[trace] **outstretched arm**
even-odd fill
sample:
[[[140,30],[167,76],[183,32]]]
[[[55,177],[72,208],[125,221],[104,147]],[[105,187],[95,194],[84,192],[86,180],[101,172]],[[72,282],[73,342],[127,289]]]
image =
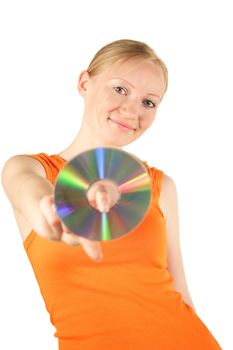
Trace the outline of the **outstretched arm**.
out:
[[[53,208],[54,202],[54,187],[46,178],[45,170],[40,162],[27,155],[17,155],[10,158],[4,165],[1,176],[2,184],[8,198],[14,210],[18,212],[27,222],[30,228],[37,232],[41,236],[51,240],[60,241],[72,245],[76,245],[81,244],[85,252],[94,260],[99,261],[102,256],[102,252],[98,242],[88,240],[73,233],[66,227],[58,216]],[[103,194],[97,189],[92,199],[96,200],[98,210],[102,205],[108,207],[111,195],[107,196],[109,191],[105,191]],[[106,189],[108,189],[106,184]]]

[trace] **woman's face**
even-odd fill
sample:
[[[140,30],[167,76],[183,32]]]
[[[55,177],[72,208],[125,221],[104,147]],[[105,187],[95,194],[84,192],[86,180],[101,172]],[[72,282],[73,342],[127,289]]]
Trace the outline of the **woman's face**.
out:
[[[104,142],[102,143],[121,147],[132,142],[142,135],[150,126],[154,121],[157,109],[164,92],[165,82],[162,69],[151,62],[145,60],[131,59],[121,64],[117,63],[95,76],[90,77],[86,70],[81,74],[79,84],[79,90],[85,100],[85,105],[84,122],[95,131],[94,134]]]

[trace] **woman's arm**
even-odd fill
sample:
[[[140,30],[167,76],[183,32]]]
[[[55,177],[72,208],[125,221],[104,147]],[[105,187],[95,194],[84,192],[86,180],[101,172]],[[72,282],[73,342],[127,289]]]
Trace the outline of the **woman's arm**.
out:
[[[31,227],[33,229],[42,236],[46,236],[52,239],[54,235],[55,231],[60,236],[62,230],[58,222],[52,224],[53,230],[45,219],[40,209],[40,202],[42,198],[53,194],[53,186],[50,182],[46,180],[46,175],[43,167],[40,162],[30,157],[23,155],[16,155],[9,159],[5,164],[1,174],[2,184],[6,194],[14,210],[21,214]]]
[[[2,171],[1,178],[2,184],[6,194],[14,210],[23,216],[33,230],[34,230],[41,236],[51,240],[62,241],[68,244],[73,245],[81,244],[85,252],[94,260],[99,261],[102,257],[102,251],[99,242],[91,241],[83,237],[81,237],[73,233],[66,227],[58,216],[53,207],[54,203],[54,187],[46,178],[46,174],[44,169],[40,162],[29,156],[21,155],[17,155],[10,158],[5,164]],[[107,184],[106,187],[107,193],[97,189],[94,194],[92,200],[96,200],[98,209],[112,203],[111,192],[109,196]]]
[[[179,223],[178,204],[176,187],[174,182],[171,177],[170,177],[165,174],[163,174],[162,186],[159,201],[160,205],[163,210],[166,221],[167,245],[168,267],[168,271],[174,280],[174,289],[181,293],[184,301],[188,304],[195,310],[188,288],[186,280],[180,246],[179,229]]]

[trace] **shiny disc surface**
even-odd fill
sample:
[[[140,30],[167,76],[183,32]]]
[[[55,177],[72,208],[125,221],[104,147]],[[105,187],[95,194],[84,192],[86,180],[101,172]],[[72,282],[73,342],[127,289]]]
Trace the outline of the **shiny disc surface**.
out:
[[[68,228],[76,234],[91,240],[99,241],[103,241],[116,239],[128,233],[137,227],[141,222],[145,216],[149,208],[152,195],[151,180],[146,168],[142,162],[135,156],[125,151],[113,148],[103,147],[99,147],[80,153],[65,165],[58,175],[55,185],[54,195],[56,212]],[[120,199],[107,213],[103,213],[91,206],[87,198],[87,192],[91,185],[100,180],[109,179],[115,182],[120,193]]]

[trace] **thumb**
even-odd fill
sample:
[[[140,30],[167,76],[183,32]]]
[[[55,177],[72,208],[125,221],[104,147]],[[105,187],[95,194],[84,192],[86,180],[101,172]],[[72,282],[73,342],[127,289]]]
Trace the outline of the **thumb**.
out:
[[[102,250],[99,243],[97,242],[91,241],[87,241],[89,242],[81,243],[84,251],[85,251],[90,258],[96,261],[101,261],[103,259],[103,255]]]
[[[80,244],[81,244],[84,250],[88,256],[92,259],[96,261],[100,261],[103,259],[103,255],[101,247],[99,243],[100,242],[95,241],[91,241],[82,237],[79,237]]]

